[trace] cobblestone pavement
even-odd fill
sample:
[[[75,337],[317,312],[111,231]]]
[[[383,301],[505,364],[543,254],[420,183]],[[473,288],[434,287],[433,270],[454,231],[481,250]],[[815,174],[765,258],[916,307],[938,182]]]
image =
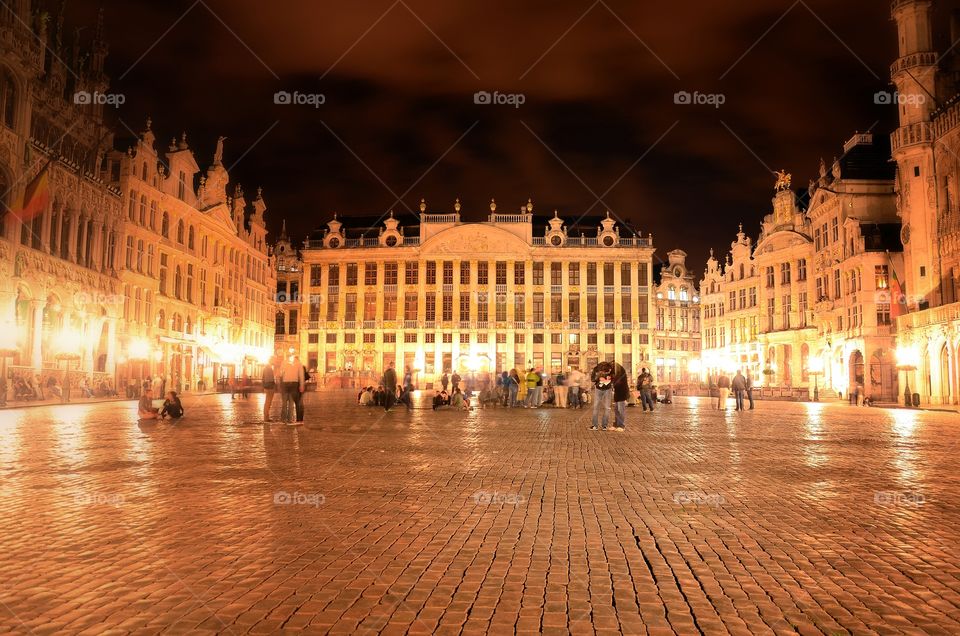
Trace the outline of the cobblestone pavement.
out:
[[[785,634],[960,634],[960,480],[957,469],[960,415],[765,401],[746,413],[712,411],[704,400],[681,400],[650,415],[629,408],[627,432],[591,432],[585,411],[487,409],[465,413],[362,409],[344,392],[309,394],[306,427],[264,426],[256,415],[263,396],[240,402],[223,395],[191,398],[187,417],[179,423],[137,424],[134,403],[46,407],[0,412],[0,633],[276,633],[280,631],[367,633]]]

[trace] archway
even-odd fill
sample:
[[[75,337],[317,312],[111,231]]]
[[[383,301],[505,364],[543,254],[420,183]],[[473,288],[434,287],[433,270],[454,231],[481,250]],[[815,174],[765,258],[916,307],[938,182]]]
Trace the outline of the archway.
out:
[[[885,402],[895,402],[898,398],[898,391],[896,367],[893,362],[890,352],[885,350],[877,350],[871,356],[869,374],[869,384],[868,395],[873,399]]]

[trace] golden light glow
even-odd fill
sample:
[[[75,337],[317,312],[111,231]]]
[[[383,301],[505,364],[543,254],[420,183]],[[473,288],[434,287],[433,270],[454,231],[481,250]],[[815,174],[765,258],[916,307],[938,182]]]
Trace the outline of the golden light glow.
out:
[[[822,374],[824,370],[823,360],[818,356],[814,356],[816,357],[811,357],[808,361],[808,373],[816,375]]]
[[[79,332],[71,328],[63,328],[54,339],[53,348],[57,357],[66,359],[79,358],[80,356],[82,339]]]
[[[150,346],[147,340],[142,338],[136,338],[131,340],[128,346],[128,355],[131,360],[148,360],[150,353]]]
[[[910,345],[906,345],[896,349],[897,366],[903,368],[915,369],[919,366],[920,358],[919,350],[914,346]]]

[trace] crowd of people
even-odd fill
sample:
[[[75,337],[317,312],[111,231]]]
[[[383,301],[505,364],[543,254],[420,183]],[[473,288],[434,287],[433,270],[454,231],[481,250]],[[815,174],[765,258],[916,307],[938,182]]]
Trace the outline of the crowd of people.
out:
[[[749,374],[745,376],[739,369],[732,379],[725,374],[721,373],[716,379],[716,385],[718,390],[717,409],[722,410],[726,410],[729,397],[732,391],[735,401],[735,411],[741,411],[745,410],[745,398],[749,403],[749,410],[754,410],[753,381]]]
[[[103,398],[118,397],[113,382],[109,377],[92,378],[86,373],[72,371],[68,379],[62,371],[49,373],[44,380],[40,373],[25,371],[20,371],[12,374],[9,379],[10,387],[6,394],[7,398],[16,401],[48,400],[53,399],[63,400],[71,397],[94,398]],[[73,388],[68,395],[71,384]]]
[[[276,391],[280,391],[280,420],[290,426],[297,426],[302,425],[304,418],[304,409],[303,396],[309,376],[308,370],[301,362],[298,356],[291,352],[287,357],[272,356],[268,362],[263,366],[261,377],[265,397],[263,411],[263,422],[272,422],[271,411]]]

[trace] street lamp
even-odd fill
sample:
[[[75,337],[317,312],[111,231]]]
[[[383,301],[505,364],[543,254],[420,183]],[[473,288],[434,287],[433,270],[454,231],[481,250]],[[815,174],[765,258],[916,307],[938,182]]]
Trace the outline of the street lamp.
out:
[[[912,396],[909,385],[909,373],[917,369],[920,357],[918,349],[910,344],[902,347],[897,348],[896,352],[897,364],[897,368],[904,371],[905,384],[904,401],[905,406],[909,408],[913,405]]]
[[[815,380],[815,383],[813,395],[813,401],[818,403],[819,399],[818,377],[824,372],[823,360],[818,356],[817,356],[810,359],[808,363],[808,374],[813,375]]]
[[[70,385],[69,374],[71,362],[79,360],[81,356],[78,348],[81,341],[81,336],[76,330],[65,328],[58,334],[54,342],[55,359],[65,361],[64,381],[60,400],[64,403],[70,403]]]
[[[16,354],[18,350],[16,339],[16,325],[11,321],[7,320],[0,324],[0,406],[6,406],[7,382],[7,366],[6,362],[7,358]]]

